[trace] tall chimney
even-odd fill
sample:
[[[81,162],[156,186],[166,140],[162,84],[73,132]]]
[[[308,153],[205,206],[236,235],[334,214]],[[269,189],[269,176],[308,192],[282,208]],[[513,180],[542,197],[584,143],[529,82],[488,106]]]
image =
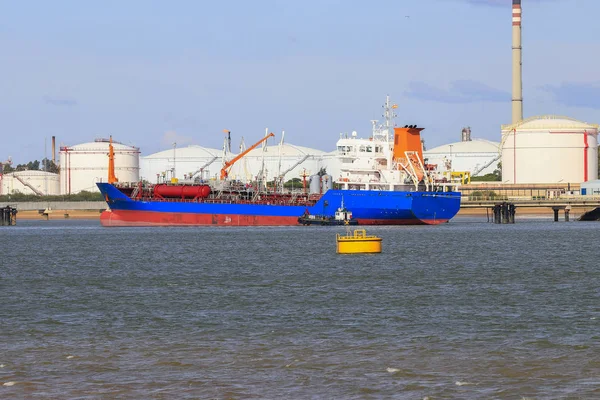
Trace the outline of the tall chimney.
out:
[[[55,147],[55,136],[52,136],[51,141],[52,159],[53,163],[56,164]]]
[[[521,19],[522,13],[521,4],[521,0],[513,0],[512,3],[512,59],[512,121],[513,124],[517,123],[523,119],[522,77],[522,58],[521,35]]]

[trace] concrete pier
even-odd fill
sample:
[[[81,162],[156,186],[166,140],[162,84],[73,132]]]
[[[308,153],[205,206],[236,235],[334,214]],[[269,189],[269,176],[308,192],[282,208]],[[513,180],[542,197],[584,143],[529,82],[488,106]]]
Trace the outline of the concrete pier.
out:
[[[570,213],[571,207],[567,205],[568,206],[556,206],[552,207],[554,215],[554,222],[558,222],[559,220],[559,214],[560,210],[564,210],[564,218],[565,222],[569,222],[570,220]]]
[[[571,211],[578,213],[586,213],[591,208],[600,210],[600,197],[584,196],[571,196],[571,197],[548,199],[543,199],[523,198],[519,199],[503,198],[502,200],[491,198],[471,199],[465,196],[461,200],[461,210],[465,210],[486,209],[488,220],[494,223],[514,223],[515,209],[519,208],[521,212],[527,214],[527,210],[538,209],[547,209],[549,214],[554,216],[554,221],[558,222],[560,211],[564,209],[564,220],[568,223],[571,219]],[[505,209],[502,205],[508,205],[512,205],[512,208]],[[598,218],[597,215],[589,218]]]

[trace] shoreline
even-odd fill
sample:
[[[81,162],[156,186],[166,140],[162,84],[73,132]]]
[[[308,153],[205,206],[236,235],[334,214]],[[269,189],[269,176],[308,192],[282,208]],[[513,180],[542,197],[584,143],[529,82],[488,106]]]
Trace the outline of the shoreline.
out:
[[[19,219],[26,220],[52,220],[75,219],[100,220],[100,215],[103,210],[52,210],[48,215],[48,217],[46,217],[37,210],[29,210],[25,211],[19,211],[17,214],[17,222]]]

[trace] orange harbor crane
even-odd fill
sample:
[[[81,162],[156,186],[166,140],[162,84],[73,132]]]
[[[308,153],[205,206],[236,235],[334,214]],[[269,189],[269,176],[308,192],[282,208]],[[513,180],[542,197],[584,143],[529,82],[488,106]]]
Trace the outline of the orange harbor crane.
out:
[[[231,160],[226,162],[221,170],[220,179],[222,180],[228,177],[228,169],[232,167],[234,163],[241,159],[249,152],[257,147],[269,138],[276,136],[272,132],[267,135],[238,155]]]

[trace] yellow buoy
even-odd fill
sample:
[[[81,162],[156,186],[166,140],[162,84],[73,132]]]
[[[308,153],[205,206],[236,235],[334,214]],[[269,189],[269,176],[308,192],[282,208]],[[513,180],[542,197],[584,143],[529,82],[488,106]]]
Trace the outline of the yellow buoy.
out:
[[[382,238],[372,235],[368,236],[365,229],[355,229],[352,235],[348,229],[347,235],[337,234],[337,254],[370,253],[381,253],[382,245]]]

